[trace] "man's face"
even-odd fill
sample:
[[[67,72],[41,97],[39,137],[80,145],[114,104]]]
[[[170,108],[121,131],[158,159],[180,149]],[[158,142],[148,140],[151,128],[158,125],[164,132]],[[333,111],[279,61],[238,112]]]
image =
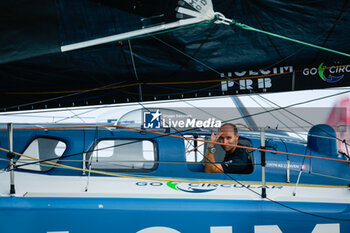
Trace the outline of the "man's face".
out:
[[[224,127],[220,129],[222,133],[222,134],[219,139],[220,143],[230,144],[233,146],[228,146],[222,145],[223,150],[226,152],[233,152],[233,151],[236,147],[238,140],[238,135],[235,135],[233,130],[232,127]]]

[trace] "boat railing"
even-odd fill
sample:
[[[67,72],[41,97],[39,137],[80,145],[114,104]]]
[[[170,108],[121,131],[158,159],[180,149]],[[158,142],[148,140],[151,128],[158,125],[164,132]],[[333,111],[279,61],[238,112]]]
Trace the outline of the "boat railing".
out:
[[[305,158],[310,158],[330,160],[341,162],[350,163],[348,159],[331,158],[308,155],[305,155],[287,152],[270,150],[266,149],[266,144],[267,140],[266,135],[266,128],[260,128],[260,147],[256,148],[238,145],[236,146],[246,149],[259,151],[261,155],[261,163],[253,165],[261,165],[261,197],[266,199],[266,153],[281,154],[304,157]],[[9,164],[8,171],[10,171],[10,194],[15,195],[15,189],[14,172],[16,168],[21,166],[21,164],[15,166],[13,160],[15,155],[19,155],[22,156],[28,160],[34,160],[29,156],[18,153],[13,151],[13,132],[14,128],[12,123],[9,123],[7,128],[9,144],[9,149],[0,148],[7,153]],[[51,162],[51,159],[44,161],[37,159],[36,163],[44,163],[48,166],[57,167],[61,167],[71,169],[77,169],[82,171],[84,176],[86,172],[108,175],[122,176],[117,174],[100,171],[92,171],[90,166],[86,167],[87,162],[86,153],[89,153],[84,151],[83,164],[83,168],[76,168],[59,164],[55,162]],[[174,135],[155,131],[151,131],[143,129],[137,129],[124,126],[118,126],[102,125],[94,128],[103,127],[105,128],[110,127],[125,129],[135,130],[143,132],[147,132],[165,136],[181,138],[185,140],[190,140],[196,142],[208,143],[210,141],[203,139],[197,137],[199,136],[185,137],[181,135]],[[295,190],[299,183],[300,177],[304,168],[296,169],[291,168],[288,156],[286,162],[287,166],[285,167],[287,176],[286,181],[288,184],[290,181],[290,171],[299,171],[298,179],[295,185]],[[197,161],[197,158],[194,162],[182,161],[150,161],[155,164],[168,163],[204,164],[204,161]],[[69,125],[68,127],[34,128],[37,129],[43,130],[56,129],[71,129],[75,127]],[[319,135],[311,135],[323,139],[333,139],[335,138]],[[118,163],[127,163],[131,161],[126,160],[124,161],[118,161]],[[79,126],[79,128],[91,127],[93,126]],[[25,160],[22,160],[22,165],[26,166]],[[142,161],[133,160],[132,162],[146,162]],[[217,142],[218,145],[224,145],[226,144]],[[332,177],[336,179],[342,179],[338,177]],[[26,128],[23,130],[27,130],[31,128]],[[124,177],[133,177],[124,175]],[[16,130],[20,130],[17,127]],[[194,148],[198,147],[198,145]],[[323,174],[316,174],[319,175]]]

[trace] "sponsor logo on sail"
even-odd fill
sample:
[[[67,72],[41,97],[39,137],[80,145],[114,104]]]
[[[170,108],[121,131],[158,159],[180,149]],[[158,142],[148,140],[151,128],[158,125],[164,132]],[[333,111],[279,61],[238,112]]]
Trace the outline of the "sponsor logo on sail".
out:
[[[332,83],[340,81],[344,76],[344,74],[339,75],[335,75],[331,74],[334,73],[345,72],[343,71],[347,68],[349,68],[349,66],[335,67],[330,67],[329,70],[328,78],[325,73],[326,71],[327,66],[325,66],[323,62],[319,65],[318,69],[318,73],[320,77],[323,81],[325,81],[329,83]],[[350,69],[349,70],[350,72]]]
[[[269,69],[246,70],[239,72],[235,72],[221,73],[220,77],[228,80],[221,81],[221,91],[225,91],[234,90],[237,92],[241,90],[246,90],[261,89],[265,91],[272,87],[272,79],[267,76],[274,76],[291,73],[294,71],[293,66],[282,66],[280,67],[273,67]],[[252,79],[247,79],[247,77],[252,77]]]
[[[306,76],[314,76],[316,75],[324,81],[328,83],[334,83],[338,82],[343,79],[346,73],[350,73],[350,65],[340,65],[340,62],[335,62],[333,66],[329,66],[325,65],[325,62],[322,62],[318,67],[306,68],[303,71],[303,75]]]

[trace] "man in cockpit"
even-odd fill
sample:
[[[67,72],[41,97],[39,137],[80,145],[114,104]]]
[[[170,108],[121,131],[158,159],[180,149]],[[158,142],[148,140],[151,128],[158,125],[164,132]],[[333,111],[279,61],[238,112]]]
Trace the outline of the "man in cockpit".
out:
[[[214,143],[209,144],[205,154],[205,172],[210,173],[248,173],[249,167],[250,165],[248,159],[249,154],[246,149],[244,149],[237,147],[239,137],[237,128],[234,124],[226,123],[220,127],[217,134],[215,135],[213,129],[212,132],[210,141]],[[219,163],[215,163],[215,153],[216,151],[214,142],[218,141],[221,143],[229,144],[231,145],[220,145],[226,153],[223,162]]]

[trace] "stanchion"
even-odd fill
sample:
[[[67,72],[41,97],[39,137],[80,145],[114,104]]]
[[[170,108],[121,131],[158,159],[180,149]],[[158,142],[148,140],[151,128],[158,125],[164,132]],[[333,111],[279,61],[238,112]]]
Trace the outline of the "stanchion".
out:
[[[265,172],[266,160],[265,151],[261,151],[261,157],[262,175],[262,191],[261,196],[262,198],[266,198],[266,179]],[[265,149],[265,128],[261,128],[261,149]]]
[[[15,194],[14,176],[14,168],[13,159],[15,155],[13,152],[13,125],[14,124],[10,123],[8,125],[8,131],[9,147],[9,151],[7,154],[8,159],[9,157],[10,163],[10,194],[13,195]]]

